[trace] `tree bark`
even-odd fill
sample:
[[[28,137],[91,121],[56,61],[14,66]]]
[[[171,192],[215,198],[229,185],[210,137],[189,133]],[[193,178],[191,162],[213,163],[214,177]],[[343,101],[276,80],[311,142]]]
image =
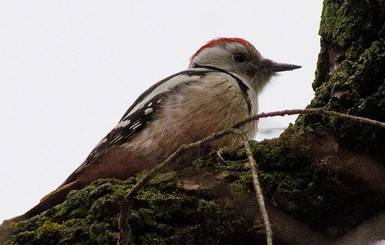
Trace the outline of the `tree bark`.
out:
[[[316,115],[303,115],[278,138],[251,144],[260,172],[260,177],[274,236],[274,244],[367,244],[373,241],[385,238],[385,129],[335,117]],[[224,161],[218,158],[215,154],[158,175],[134,198],[129,219],[133,240],[138,244],[265,244],[264,226],[258,214],[258,207],[255,201],[251,174],[248,168],[244,149],[240,148],[223,154]],[[365,117],[385,122],[385,0],[325,0],[320,28],[321,46],[313,88],[316,94],[309,106]],[[140,174],[125,181],[109,180],[99,180],[81,190],[71,192],[65,202],[31,219],[1,228],[0,244],[116,244],[118,237],[119,198],[139,180]]]

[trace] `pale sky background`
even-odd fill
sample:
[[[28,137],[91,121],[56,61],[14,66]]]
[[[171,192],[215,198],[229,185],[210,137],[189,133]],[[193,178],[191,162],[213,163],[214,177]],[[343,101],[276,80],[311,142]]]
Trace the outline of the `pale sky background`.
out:
[[[323,1],[306,0],[236,1],[216,1],[204,0],[186,1],[168,0],[156,1],[144,0],[138,1],[60,0],[52,1],[32,0],[28,1],[0,0],[0,190],[0,221],[23,213],[33,206],[44,196],[61,184],[71,172],[78,167],[94,147],[116,124],[130,104],[149,86],[165,77],[185,69],[188,65],[190,56],[207,41],[217,37],[242,37],[254,44],[264,56],[276,61],[303,65],[302,69],[283,73],[274,79],[260,97],[260,112],[287,109],[304,108],[314,95],[311,88],[319,49],[318,29]],[[261,130],[286,127],[295,117],[266,119],[260,122]],[[259,139],[272,136],[260,134]]]

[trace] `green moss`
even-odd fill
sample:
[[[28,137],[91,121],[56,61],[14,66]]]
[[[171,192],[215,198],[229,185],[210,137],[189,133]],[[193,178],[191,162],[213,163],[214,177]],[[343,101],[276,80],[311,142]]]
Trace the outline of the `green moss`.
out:
[[[237,177],[237,180],[230,184],[230,188],[234,195],[244,195],[251,192],[252,190],[252,188],[251,188],[253,185],[251,173],[246,173],[248,174],[242,174]]]
[[[277,139],[252,143],[253,153],[259,167],[259,175],[267,203],[313,230],[333,239],[341,237],[365,220],[384,210],[383,190],[377,190],[362,180],[373,173],[369,171],[363,176],[356,175],[355,170],[385,162],[385,130],[332,117],[324,117],[317,115],[303,115]],[[135,242],[141,244],[255,244],[265,241],[264,228],[259,217],[250,173],[243,147],[221,153],[224,161],[214,154],[168,172],[157,175],[133,200],[129,220]],[[373,1],[325,0],[320,30],[321,48],[314,84],[315,96],[310,105],[385,121],[385,43],[381,29],[384,22],[383,12],[373,10]],[[99,180],[81,190],[72,191],[64,202],[42,214],[11,226],[11,234],[7,244],[117,244],[119,210],[117,201],[128,192],[142,175],[137,175],[125,181],[109,180]],[[197,188],[185,188],[184,181],[196,182]],[[279,238],[280,229],[272,228]]]
[[[147,187],[138,193],[132,204],[130,223],[135,241],[139,244],[161,244],[180,243],[187,244],[254,243],[259,239],[264,240],[264,230],[258,217],[258,206],[255,199],[250,172],[245,165],[246,156],[238,161],[231,159],[221,160],[214,154],[207,158],[212,164],[200,164],[183,168],[189,176],[196,176],[215,179],[219,173],[226,173],[226,177],[214,188],[206,190],[184,190],[179,176],[186,176],[183,172],[166,172],[155,177]],[[275,140],[259,142],[252,142],[252,147],[260,169],[260,178],[267,202],[288,213],[313,229],[332,237],[338,237],[345,233],[347,228],[356,224],[358,218],[353,215],[343,219],[335,219],[330,217],[338,217],[346,202],[361,192],[361,187],[341,174],[337,174],[325,166],[338,164],[338,157],[327,156],[321,157],[315,164],[306,155],[306,150],[298,151],[281,137]],[[11,244],[81,244],[116,244],[118,236],[118,211],[117,200],[135,184],[137,176],[126,181],[108,180],[99,180],[81,190],[71,192],[65,202],[32,219],[16,224],[12,231]],[[238,159],[238,153],[228,153],[229,157],[233,155]],[[205,158],[198,161],[204,162]]]
[[[191,191],[186,192],[178,186],[178,179],[175,172],[167,172],[159,175],[154,178],[145,190],[140,191],[133,203],[130,221],[136,242],[143,244],[166,244],[178,241],[183,241],[187,244],[210,242],[216,243],[227,240],[240,226],[245,234],[251,233],[245,223],[244,218],[237,217],[233,209],[220,202],[211,199],[214,197],[208,194],[195,196]],[[129,190],[135,182],[133,178],[126,181],[108,180],[99,180],[81,190],[71,192],[65,202],[30,220],[24,222],[12,231],[14,235],[12,239],[12,244],[72,244],[76,243],[87,244],[116,244],[118,233],[118,210],[117,201],[122,195],[122,190]],[[24,230],[27,226],[29,230]],[[250,224],[254,221],[250,220]]]
[[[93,241],[90,237],[90,224],[84,219],[79,219],[73,218],[75,219],[69,219],[65,221],[63,221],[62,226],[61,236],[60,240],[58,244],[96,244],[96,241]],[[100,235],[104,235],[107,230],[101,233],[100,234]]]
[[[157,186],[158,188],[167,190],[168,189],[175,189],[177,184],[176,173],[173,171],[169,172],[159,174],[152,179],[148,184],[150,186]]]
[[[37,232],[40,234],[46,233],[47,234],[56,234],[60,232],[61,225],[57,223],[55,223],[51,221],[47,221],[43,223],[43,225],[38,228]]]
[[[343,47],[347,45],[354,40],[359,38],[363,31],[368,32],[370,31],[373,12],[370,6],[369,1],[365,0],[351,1],[342,0],[338,1],[329,0],[325,1],[321,18],[320,32],[318,33],[328,40],[332,40],[340,46]]]
[[[326,0],[324,4],[320,28],[321,42],[321,49],[318,62],[315,80],[312,85],[316,93],[310,105],[312,107],[321,107],[326,109],[375,119],[381,121],[385,121],[384,93],[385,79],[385,41],[383,33],[384,11],[378,2],[369,0],[361,1],[344,0],[338,1]],[[328,133],[336,140],[340,147],[372,156],[382,163],[385,159],[385,152],[382,146],[385,144],[385,130],[375,127],[336,118],[330,118],[310,115],[300,117],[296,126],[301,131],[309,134]]]
[[[329,110],[337,111],[376,119],[381,121],[385,120],[384,94],[385,62],[385,41],[381,39],[372,43],[358,55],[358,59],[348,59],[357,57],[348,53],[357,52],[357,50],[347,49],[347,57],[340,64],[329,80],[317,88],[316,92],[316,96],[313,100],[311,105],[315,107],[323,107]],[[385,159],[385,155],[381,145],[385,145],[385,140],[383,136],[385,130],[379,128],[336,118],[324,118],[320,120],[319,117],[309,116],[304,116],[306,126],[312,125],[314,121],[321,122],[323,128],[332,133],[333,137],[336,138],[343,147],[355,151],[359,151],[363,153],[373,155],[380,160]],[[319,127],[314,125],[313,128]]]
[[[57,244],[60,239],[62,230],[62,225],[55,222],[49,221],[51,220],[46,220],[39,225],[33,226],[36,227],[32,230],[22,230],[15,236],[13,240],[10,244],[46,244],[48,245],[53,244]],[[19,229],[23,227],[23,223],[22,225],[18,227]]]

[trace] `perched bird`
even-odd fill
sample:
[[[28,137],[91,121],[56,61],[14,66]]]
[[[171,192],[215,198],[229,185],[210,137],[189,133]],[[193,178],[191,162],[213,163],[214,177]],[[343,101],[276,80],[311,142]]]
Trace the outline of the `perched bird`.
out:
[[[277,63],[263,57],[252,44],[242,38],[219,38],[209,42],[203,46],[192,56],[188,69],[170,76],[153,85],[147,90],[130,106],[117,125],[92,151],[83,163],[67,178],[63,184],[42,199],[39,204],[24,214],[15,218],[17,220],[29,218],[63,201],[70,190],[83,188],[94,180],[105,178],[125,179],[137,173],[151,168],[164,160],[182,144],[194,142],[210,134],[226,128],[246,118],[257,114],[258,108],[257,98],[259,94],[273,75],[278,72],[296,69],[301,67],[296,65]],[[192,160],[207,152],[224,147],[233,147],[241,144],[241,138],[232,135],[221,138],[187,154],[177,161]],[[243,126],[251,139],[255,135],[257,128],[256,121]]]

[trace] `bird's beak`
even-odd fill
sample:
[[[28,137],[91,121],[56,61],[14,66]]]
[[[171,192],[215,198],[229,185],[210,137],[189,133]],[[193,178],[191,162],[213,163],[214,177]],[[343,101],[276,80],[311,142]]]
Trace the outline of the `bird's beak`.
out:
[[[278,63],[273,63],[271,69],[275,72],[288,71],[301,68],[301,66],[296,65],[292,64]]]
[[[263,59],[265,60],[262,60],[263,67],[270,70],[274,72],[277,72],[288,71],[301,68],[301,66],[295,65],[294,64],[278,63],[267,59]]]

